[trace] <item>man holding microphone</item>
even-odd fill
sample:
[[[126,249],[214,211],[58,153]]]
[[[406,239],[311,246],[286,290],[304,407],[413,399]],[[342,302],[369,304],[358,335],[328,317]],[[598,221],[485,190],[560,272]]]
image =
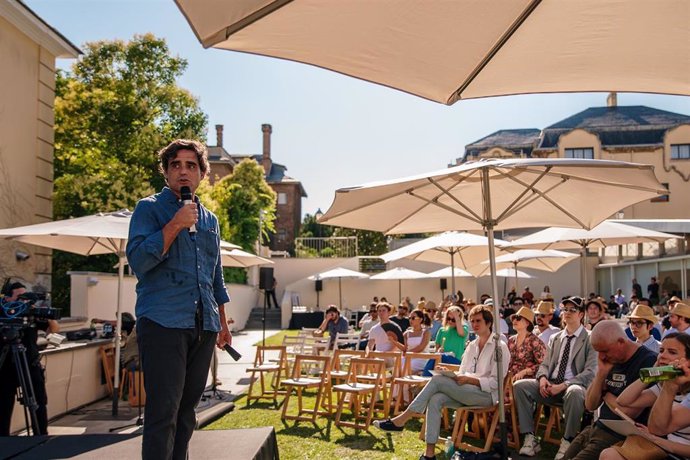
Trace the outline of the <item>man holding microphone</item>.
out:
[[[196,424],[195,409],[205,386],[214,344],[222,348],[232,340],[226,321],[224,304],[230,300],[224,282],[220,257],[220,241],[218,220],[214,214],[202,206],[194,194],[200,182],[209,172],[208,154],[204,145],[194,140],[176,140],[158,152],[159,166],[167,184],[161,192],[139,201],[132,217],[127,248],[127,258],[138,279],[136,309],[138,342],[145,379],[146,401],[142,453],[144,459],[186,459],[189,441]]]

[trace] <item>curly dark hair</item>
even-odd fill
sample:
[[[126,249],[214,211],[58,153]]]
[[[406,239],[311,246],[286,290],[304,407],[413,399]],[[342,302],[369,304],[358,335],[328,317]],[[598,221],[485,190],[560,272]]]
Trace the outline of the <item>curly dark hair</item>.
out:
[[[210,172],[210,165],[208,159],[208,152],[206,146],[199,141],[186,139],[177,139],[158,151],[157,155],[159,160],[159,170],[164,176],[167,171],[170,161],[175,159],[179,150],[189,150],[195,153],[198,161],[202,179],[208,176]]]

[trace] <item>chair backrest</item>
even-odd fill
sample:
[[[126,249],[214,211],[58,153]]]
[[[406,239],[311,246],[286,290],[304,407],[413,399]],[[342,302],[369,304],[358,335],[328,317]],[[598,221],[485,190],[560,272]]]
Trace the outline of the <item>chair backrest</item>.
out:
[[[331,360],[329,356],[323,356],[302,354],[298,354],[295,359],[295,363],[292,374],[292,379],[297,380],[301,378],[313,378],[318,374],[325,382],[330,378]]]
[[[254,366],[258,366],[269,363],[271,359],[275,359],[281,367],[286,367],[286,345],[276,345],[266,346],[258,345],[256,348],[255,360],[254,361]]]
[[[284,335],[282,343],[286,348],[286,353],[292,356],[303,353],[303,350],[305,341],[305,337],[301,336],[296,336]]]
[[[350,359],[350,367],[348,377],[348,384],[355,386],[359,383],[363,383],[372,384],[374,381],[374,390],[384,387],[385,383],[386,364],[383,359],[369,358],[358,358],[354,357]]]
[[[366,350],[342,349],[336,349],[334,352],[331,363],[331,369],[339,371],[349,369],[349,365],[351,358],[355,357],[360,358],[366,358]]]
[[[114,385],[114,377],[115,369],[114,365],[115,353],[114,344],[110,343],[99,347],[99,352],[101,357],[102,365],[105,377],[107,387],[110,394],[112,394]]]
[[[401,375],[401,371],[402,353],[399,351],[390,351],[386,352],[378,351],[372,351],[368,354],[370,358],[376,358],[385,360],[387,373],[386,374],[387,379],[391,381]]]
[[[342,333],[338,332],[336,336],[335,342],[334,349],[347,348],[352,348],[357,349],[360,341],[359,333]]]
[[[416,373],[412,368],[412,361],[418,359],[427,361],[432,360],[434,361],[434,368],[441,361],[441,357],[439,354],[431,353],[421,353],[407,352],[403,357],[403,362],[401,372],[401,376],[407,376],[412,375]]]

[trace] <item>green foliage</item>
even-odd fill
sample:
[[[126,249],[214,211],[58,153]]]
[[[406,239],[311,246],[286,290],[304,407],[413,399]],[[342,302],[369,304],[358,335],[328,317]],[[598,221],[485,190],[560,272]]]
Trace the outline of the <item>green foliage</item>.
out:
[[[331,237],[334,231],[334,227],[319,224],[317,221],[315,216],[310,214],[306,214],[301,224],[299,236],[302,237]]]
[[[205,182],[196,192],[206,206],[218,216],[222,239],[240,245],[244,250],[253,251],[259,236],[260,214],[263,210],[263,238],[267,237],[268,233],[275,231],[274,220],[275,222],[276,194],[265,181],[263,167],[251,159],[246,159],[235,166],[233,173],[219,180],[212,186]]]
[[[163,187],[164,181],[157,169],[156,151],[176,138],[204,139],[208,117],[200,110],[197,100],[187,91],[177,86],[176,81],[186,69],[187,61],[171,55],[164,40],[148,34],[135,37],[129,42],[119,40],[88,43],[83,47],[85,54],[68,72],[58,72],[56,83],[53,218],[62,219],[127,208],[133,209],[137,201]],[[65,309],[68,304],[66,270],[87,270],[114,271],[111,257],[78,259],[56,251],[53,260],[53,302]]]
[[[332,235],[341,237],[346,236],[356,236],[358,243],[358,254],[362,256],[377,256],[387,252],[387,237],[383,233],[365,230],[352,229],[340,227],[336,227]]]

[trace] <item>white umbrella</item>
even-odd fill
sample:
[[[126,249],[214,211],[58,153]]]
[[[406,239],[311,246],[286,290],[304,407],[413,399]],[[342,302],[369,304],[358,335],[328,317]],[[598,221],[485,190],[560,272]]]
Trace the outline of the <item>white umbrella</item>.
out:
[[[116,254],[119,260],[118,265],[118,290],[116,316],[115,343],[115,370],[112,407],[113,415],[117,415],[120,377],[120,368],[119,364],[120,356],[121,310],[123,291],[124,267],[126,263],[125,253],[130,221],[132,213],[128,210],[109,213],[101,213],[89,216],[5,229],[0,230],[0,238],[8,238],[25,243],[58,250],[84,255]]]
[[[433,278],[439,278],[462,277],[475,277],[472,274],[462,269],[456,267],[454,268],[450,266],[443,268],[427,274],[428,277]]]
[[[633,243],[654,242],[662,242],[672,238],[681,238],[674,235],[609,221],[605,221],[590,230],[582,229],[555,227],[551,227],[516,240],[511,243],[511,247],[522,248],[557,249],[579,249],[581,256],[580,262],[581,280],[581,292],[584,297],[587,293],[586,268],[586,256],[588,248],[600,248]]]
[[[274,264],[274,262],[268,259],[237,249],[227,250],[221,249],[221,263],[223,267],[236,267],[245,268],[259,265]]]
[[[308,277],[309,280],[338,279],[339,297],[339,308],[343,309],[342,300],[342,285],[341,283],[343,278],[348,279],[364,279],[369,278],[369,275],[356,271],[340,267]]]
[[[564,226],[591,228],[620,209],[668,192],[657,180],[651,166],[614,161],[557,159],[490,159],[466,163],[459,166],[416,176],[337,190],[334,202],[319,223],[393,233],[436,232],[450,230],[483,230],[487,233],[495,317],[499,318],[499,301],[495,258],[494,229]],[[502,397],[499,397],[501,433],[505,434],[505,417]],[[497,356],[498,374],[502,375],[502,358]],[[590,197],[607,197],[592,206]],[[498,394],[503,395],[503,381],[498,378]],[[495,339],[500,341],[500,331],[496,322]]]
[[[514,278],[518,278],[529,279],[535,278],[533,276],[523,271],[512,268],[504,268],[496,271],[496,277]],[[479,276],[485,277],[490,275],[489,271]]]
[[[379,256],[386,262],[397,260],[404,258],[446,264],[449,260],[451,264],[451,272],[454,267],[458,266],[464,269],[478,264],[488,256],[488,241],[487,237],[464,232],[446,231]],[[499,246],[510,245],[505,241],[496,239],[495,244]],[[452,278],[452,293],[456,292],[454,276]]]
[[[530,268],[544,271],[555,272],[578,255],[567,252],[552,250],[546,250],[524,249],[498,256],[495,259],[497,265],[506,264],[511,264],[516,274],[518,265],[524,268]],[[486,266],[478,271],[479,277],[489,272],[489,267]],[[481,263],[487,265],[491,262],[487,260]],[[515,276],[515,287],[517,291],[517,277]]]
[[[203,46],[275,57],[309,64],[386,86],[446,104],[462,99],[528,93],[611,91],[690,94],[690,34],[688,24],[688,5],[686,0],[644,0],[612,1],[590,0],[564,1],[560,0],[458,1],[421,2],[417,0],[375,1],[310,0],[288,1],[247,0],[243,1],[175,0]]]
[[[403,280],[421,279],[428,278],[428,275],[424,273],[402,267],[395,267],[395,268],[379,273],[370,277],[373,280],[398,280],[399,290],[399,303],[402,303],[402,293],[401,288]]]

